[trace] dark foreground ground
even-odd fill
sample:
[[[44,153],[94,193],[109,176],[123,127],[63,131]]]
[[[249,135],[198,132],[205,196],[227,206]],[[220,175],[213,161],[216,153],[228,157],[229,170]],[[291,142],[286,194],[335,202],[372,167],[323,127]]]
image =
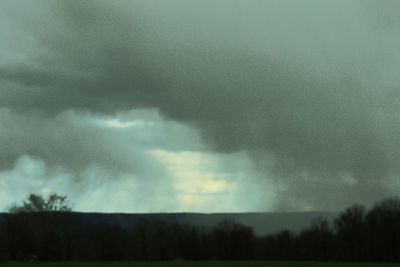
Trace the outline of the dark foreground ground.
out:
[[[247,266],[254,267],[386,267],[399,266],[396,264],[374,263],[337,263],[315,262],[187,262],[181,261],[183,262],[87,262],[65,263],[56,262],[52,263],[46,262],[12,262],[0,264],[3,267],[54,267],[58,266],[63,267],[89,267],[93,266],[100,267],[147,267],[219,267],[227,267],[231,266],[238,267],[243,267]]]

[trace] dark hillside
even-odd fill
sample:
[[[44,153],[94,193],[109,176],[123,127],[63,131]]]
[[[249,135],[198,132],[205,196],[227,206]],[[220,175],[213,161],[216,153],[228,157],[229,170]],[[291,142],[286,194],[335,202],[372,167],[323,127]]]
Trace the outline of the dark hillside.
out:
[[[231,220],[253,227],[254,231],[256,235],[263,235],[273,233],[283,229],[287,229],[296,232],[310,225],[315,219],[322,218],[331,220],[338,214],[331,212],[271,212],[249,213],[163,213],[134,214],[120,213],[88,213],[72,212],[68,215],[75,220],[89,226],[95,224],[110,224],[118,226],[122,228],[129,228],[133,224],[141,219],[160,220],[171,223],[189,223],[196,226],[212,227],[222,220],[226,219]],[[0,216],[0,222],[4,222],[7,214],[2,213]]]

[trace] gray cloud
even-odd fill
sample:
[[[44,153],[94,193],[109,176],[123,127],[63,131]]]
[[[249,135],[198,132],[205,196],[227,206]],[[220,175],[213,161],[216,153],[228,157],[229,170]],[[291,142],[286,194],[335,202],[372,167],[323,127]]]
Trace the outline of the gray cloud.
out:
[[[115,115],[94,115],[90,113],[70,111],[54,116],[44,116],[40,114],[26,114],[16,113],[6,109],[0,109],[0,123],[1,127],[0,138],[0,149],[3,151],[0,158],[0,210],[7,209],[8,205],[24,198],[30,193],[47,193],[56,192],[68,195],[74,204],[74,208],[81,211],[116,211],[135,212],[177,210],[185,208],[177,199],[174,173],[169,171],[164,162],[153,155],[153,151],[175,153],[183,148],[187,151],[201,149],[201,143],[194,130],[172,122],[166,122],[153,110],[136,110]]]
[[[7,27],[17,27],[16,32],[23,32],[21,39],[32,40],[32,49],[5,50],[24,55],[23,60],[10,60],[0,66],[0,105],[20,114],[37,112],[38,124],[45,123],[56,124],[57,118],[67,110],[79,110],[99,114],[114,114],[134,108],[156,108],[166,118],[196,127],[213,150],[226,153],[245,150],[257,164],[259,171],[274,170],[277,186],[282,183],[281,207],[289,208],[300,200],[307,206],[322,208],[334,208],[356,201],[367,203],[378,198],[397,192],[386,183],[390,177],[397,177],[400,172],[397,162],[400,158],[398,88],[400,81],[396,71],[400,64],[397,13],[392,11],[399,8],[397,2],[350,1],[320,2],[267,1],[260,3],[243,3],[239,1],[191,2],[177,1],[128,1],[116,2],[41,1],[40,8],[34,8],[23,18],[21,5],[8,2],[4,5],[18,16],[18,25],[9,18]],[[116,140],[113,136],[98,141],[90,129],[75,128],[76,132],[53,125],[54,131],[73,140],[82,151],[77,158],[71,161],[71,165],[87,164],[89,158],[102,165],[110,164],[122,168],[126,157],[102,158],[102,151],[109,149],[106,140]],[[2,164],[28,149],[34,155],[61,164],[71,153],[61,140],[54,140],[54,150],[50,152],[19,142],[23,149],[9,145],[2,150],[12,156],[4,157]],[[32,139],[43,134],[42,127],[23,122],[14,128],[16,132],[28,132]],[[7,132],[0,138],[5,141],[11,134]]]
[[[45,159],[50,165],[67,167],[71,170],[81,171],[88,166],[98,164],[109,169],[127,171],[131,170],[140,171],[140,167],[143,163],[140,156],[118,140],[122,136],[103,128],[93,127],[88,119],[82,119],[78,114],[68,113],[63,113],[56,117],[29,116],[14,114],[9,110],[2,109],[0,113],[0,123],[3,127],[0,136],[1,141],[0,146],[2,153],[0,159],[0,165],[3,168],[10,168],[21,155],[29,155],[35,158]],[[118,139],[111,143],[109,141],[110,139]]]

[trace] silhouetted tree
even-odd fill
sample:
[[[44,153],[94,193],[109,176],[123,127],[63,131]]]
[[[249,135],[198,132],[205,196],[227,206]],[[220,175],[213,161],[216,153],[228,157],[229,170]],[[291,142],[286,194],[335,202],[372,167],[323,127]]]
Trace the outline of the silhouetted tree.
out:
[[[7,260],[9,256],[8,253],[7,234],[9,230],[8,228],[7,219],[9,218],[6,218],[5,221],[0,221],[0,261],[2,261]]]
[[[188,224],[172,224],[157,218],[131,221],[119,221],[124,217],[107,215],[107,221],[94,221],[91,215],[82,219],[80,214],[60,211],[59,206],[46,204],[49,200],[54,201],[59,198],[46,199],[32,197],[22,205],[32,212],[19,212],[0,215],[0,260],[30,260],[34,259],[55,261],[64,260],[172,260],[178,259],[193,260],[248,260],[252,259],[263,260],[337,260],[358,261],[363,260],[400,262],[400,200],[396,198],[388,199],[377,203],[367,213],[361,205],[354,205],[343,211],[333,222],[333,229],[327,220],[319,219],[307,228],[299,232],[284,230],[262,237],[255,237],[252,228],[230,220],[224,220],[213,227],[201,227]],[[52,207],[47,211],[43,211],[44,207]]]
[[[341,213],[338,218],[334,219],[334,227],[336,235],[336,250],[335,252],[338,258],[342,260],[360,260],[363,258],[365,246],[364,238],[365,226],[365,220],[366,212],[364,207],[360,205],[353,205]]]
[[[300,233],[299,240],[300,246],[302,249],[302,255],[304,259],[311,260],[329,260],[331,257],[331,253],[333,241],[334,236],[328,221],[324,219],[316,219],[310,228],[304,230]]]
[[[385,261],[400,261],[400,198],[390,198],[377,203],[368,213],[366,217],[366,234],[368,246],[368,255],[370,260]]]
[[[25,200],[21,206],[15,205],[9,210],[10,213],[33,212],[41,212],[50,211],[48,212],[57,211],[71,211],[71,209],[67,203],[67,196],[65,196],[54,194],[51,195],[46,199],[42,196],[34,194],[30,194],[26,201]]]
[[[178,242],[177,246],[177,259],[196,260],[203,259],[207,257],[206,253],[204,253],[204,248],[205,250],[206,245],[202,243],[206,234],[197,227],[187,224],[182,225],[176,224],[173,228],[175,239]]]
[[[133,244],[132,245],[131,250],[131,255],[132,259],[137,260],[147,260],[148,258],[148,252],[146,236],[147,228],[149,224],[148,220],[142,219],[141,219],[133,226],[131,232],[130,232]]]
[[[128,250],[128,237],[123,230],[117,225],[110,224],[98,224],[93,227],[95,238],[94,236],[95,243],[94,245],[96,249],[97,253],[96,258],[103,261],[113,261],[122,260],[126,259],[126,257]]]
[[[223,220],[214,227],[212,231],[212,238],[215,242],[215,255],[216,259],[249,259],[253,258],[253,247],[254,237],[252,228],[230,220]]]
[[[176,258],[173,252],[175,248],[175,244],[172,242],[174,239],[173,233],[171,229],[170,225],[163,221],[159,220],[152,220],[146,229],[146,244],[148,256],[148,259],[155,260],[170,260]]]
[[[294,259],[293,254],[296,249],[295,246],[296,237],[294,233],[286,229],[284,229],[275,234],[272,234],[265,237],[263,241],[263,252],[264,256],[263,259],[270,260],[289,260]]]
[[[8,239],[9,255],[11,259],[16,260],[36,259],[45,260],[59,260],[67,258],[66,246],[69,242],[66,231],[68,230],[66,218],[62,216],[61,212],[69,212],[71,210],[66,201],[67,197],[54,194],[46,198],[39,195],[31,194],[20,206],[16,205],[10,209],[7,222],[8,234]]]

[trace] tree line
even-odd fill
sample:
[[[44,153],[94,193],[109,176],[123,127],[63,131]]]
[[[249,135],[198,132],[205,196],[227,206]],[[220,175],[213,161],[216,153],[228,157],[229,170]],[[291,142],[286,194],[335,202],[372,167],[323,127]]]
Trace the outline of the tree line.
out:
[[[53,197],[53,202],[57,202],[58,207],[51,204],[50,197],[47,201],[33,200],[42,205],[37,205],[35,210],[30,209],[31,201],[23,203],[26,208],[14,209],[12,213],[4,214],[0,223],[0,260],[36,260],[67,261],[96,260],[124,260],[129,261],[142,260],[307,260],[330,261],[367,261],[400,262],[400,199],[396,198],[387,199],[376,203],[369,211],[360,205],[354,205],[341,212],[333,222],[322,219],[317,220],[307,228],[299,232],[284,230],[264,236],[256,236],[251,227],[229,220],[224,220],[213,227],[209,228],[180,223],[170,223],[157,219],[142,219],[135,222],[128,228],[112,223],[89,224],[83,221],[64,204],[65,199]],[[44,209],[46,205],[53,208],[49,210]]]

